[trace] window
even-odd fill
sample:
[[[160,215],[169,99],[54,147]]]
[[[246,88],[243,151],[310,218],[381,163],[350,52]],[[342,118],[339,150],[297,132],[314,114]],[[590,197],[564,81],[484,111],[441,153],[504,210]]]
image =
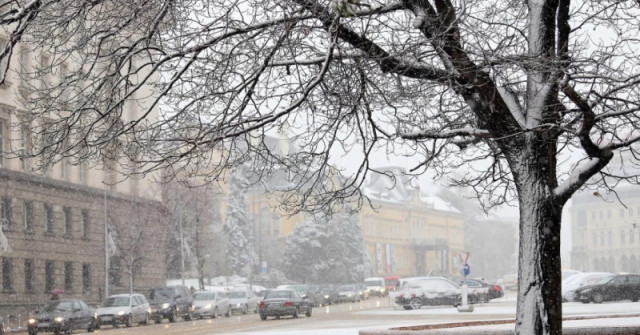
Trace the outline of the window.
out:
[[[72,292],[73,286],[73,263],[71,262],[65,262],[64,267],[65,288],[65,292]]]
[[[83,263],[82,268],[83,288],[83,293],[90,293],[91,291],[91,280],[90,275],[91,271],[90,270],[90,264],[86,263]]]
[[[11,226],[12,220],[11,221],[12,213],[11,209],[12,203],[12,199],[8,197],[2,197],[0,202],[1,208],[0,213],[2,222],[1,223],[3,228],[8,228]]]
[[[68,165],[67,158],[63,157],[60,162],[61,172],[61,180],[67,181],[68,179]]]
[[[628,208],[628,216],[631,217],[633,216],[633,212],[634,212],[632,208]]]
[[[604,247],[605,241],[605,236],[604,232],[601,232],[600,235],[600,246],[603,247]]]
[[[624,210],[622,207],[619,211],[619,215],[620,217],[624,217]]]
[[[634,234],[633,230],[630,230],[629,233],[629,242],[630,244],[634,244],[635,240],[634,242]]]
[[[31,259],[25,259],[24,265],[25,283],[25,289],[26,293],[33,293],[35,292],[34,287],[34,271],[33,260]]]
[[[27,232],[33,232],[33,204],[31,201],[25,200],[23,204],[23,220],[24,230]]]
[[[72,235],[72,213],[71,208],[67,207],[64,207],[64,218],[65,222],[64,229],[64,236],[67,237],[71,237]]]
[[[608,244],[610,247],[613,246],[613,235],[612,231],[609,231],[608,234]]]
[[[89,235],[89,214],[87,210],[83,210],[81,215],[82,221],[81,230],[82,228],[82,238],[84,239],[88,239]]]
[[[45,293],[49,293],[54,290],[55,286],[55,265],[54,261],[49,260],[45,262]]]
[[[8,127],[9,123],[7,119],[4,118],[0,118],[0,167],[4,166],[4,158],[7,146],[7,143],[9,143],[9,134]]]
[[[50,205],[45,203],[44,206],[44,216],[45,232],[48,234],[53,234],[54,232],[54,216],[53,209]]]
[[[620,242],[622,245],[625,244],[625,231],[621,231],[620,234]]]
[[[609,220],[612,216],[611,210],[609,208],[607,211],[607,218],[609,218]]]
[[[2,287],[4,292],[13,292],[12,273],[13,269],[11,268],[13,267],[12,260],[9,258],[2,258]]]
[[[81,184],[86,185],[86,163],[82,162],[84,163],[80,163],[78,167],[78,174],[79,172],[78,179],[80,183]]]
[[[19,148],[19,152],[20,158],[22,162],[22,168],[23,172],[30,172],[30,160],[29,156],[31,151],[32,140],[31,135],[31,130],[25,124],[21,128],[21,148]]]

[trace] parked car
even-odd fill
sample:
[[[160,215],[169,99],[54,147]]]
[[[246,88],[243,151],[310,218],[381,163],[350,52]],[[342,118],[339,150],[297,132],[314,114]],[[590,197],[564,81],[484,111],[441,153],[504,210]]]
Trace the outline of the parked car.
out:
[[[107,324],[116,327],[121,324],[131,327],[134,324],[141,324],[148,325],[150,317],[150,305],[146,298],[140,294],[135,293],[133,294],[121,294],[109,296],[100,305],[96,311],[97,319],[97,324],[96,328],[100,328],[101,325]]]
[[[88,332],[93,332],[97,324],[95,316],[95,311],[83,301],[79,299],[61,299],[48,302],[40,311],[36,312],[36,317],[28,319],[27,328],[29,335],[35,335],[40,332],[52,332],[56,334],[63,333],[69,333],[78,329],[82,329]]]
[[[575,299],[584,303],[594,302],[595,303],[601,303],[605,301],[612,301],[627,300],[636,301],[640,300],[640,275],[622,274],[624,275],[613,275],[602,279],[597,283],[593,285],[584,286],[575,290]]]
[[[194,303],[194,316],[200,318],[207,317],[218,318],[223,312],[226,317],[231,316],[231,306],[228,298],[225,292],[219,291],[200,291],[202,292],[197,292],[193,295]]]
[[[398,292],[395,298],[395,303],[407,310],[418,309],[425,305],[449,305],[458,306],[461,302],[461,289],[456,283],[445,278],[439,277],[429,277],[422,280],[413,282],[407,287]]]
[[[193,298],[189,289],[184,286],[165,286],[151,289],[147,294],[147,298],[150,304],[151,310],[150,316],[156,323],[160,323],[163,319],[167,319],[171,322],[175,322],[179,316],[186,320],[190,320],[192,316],[193,306]]]
[[[517,290],[518,282],[518,275],[516,274],[509,274],[504,276],[500,279],[497,281],[504,291],[505,290],[513,291]]]
[[[502,289],[499,285],[490,284],[479,279],[462,279],[455,282],[461,287],[464,283],[469,287],[468,295],[470,303],[488,302],[492,299],[503,297],[504,293]]]
[[[372,277],[364,280],[364,283],[367,287],[369,289],[370,295],[374,295],[380,297],[387,295],[387,290],[385,289],[384,278],[380,277]]]
[[[258,311],[258,305],[260,298],[254,294],[251,290],[236,290],[228,293],[229,302],[231,307],[231,313],[240,312],[246,314],[250,311],[257,313]]]
[[[357,289],[355,285],[344,285],[337,288],[336,301],[339,302],[356,302],[360,301],[360,297]]]
[[[570,302],[575,301],[575,290],[581,287],[586,286],[593,285],[601,280],[606,277],[612,276],[612,274],[607,272],[585,272],[573,275],[562,281],[562,290],[563,302]]]
[[[259,304],[259,312],[261,320],[265,320],[270,316],[274,317],[277,319],[283,316],[290,315],[294,318],[297,318],[300,314],[304,314],[309,318],[312,314],[312,304],[310,300],[302,296],[297,290],[291,289],[277,289],[269,292]]]

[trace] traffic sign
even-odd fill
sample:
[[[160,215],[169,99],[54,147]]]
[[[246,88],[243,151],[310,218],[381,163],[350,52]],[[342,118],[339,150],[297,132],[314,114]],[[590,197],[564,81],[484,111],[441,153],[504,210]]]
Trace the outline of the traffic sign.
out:
[[[462,265],[461,272],[465,278],[467,276],[470,274],[470,266],[466,263]]]

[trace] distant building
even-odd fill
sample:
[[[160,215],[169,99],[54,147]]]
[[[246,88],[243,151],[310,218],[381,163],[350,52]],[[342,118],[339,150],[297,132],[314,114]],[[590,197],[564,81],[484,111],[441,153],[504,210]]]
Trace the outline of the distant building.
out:
[[[126,255],[115,249],[118,226],[139,227],[140,261],[135,263],[134,288],[139,290],[164,283],[166,270],[164,255],[155,251],[162,244],[164,212],[158,187],[149,179],[138,177],[127,178],[109,168],[116,165],[106,160],[99,162],[85,162],[75,165],[65,159],[46,171],[34,171],[35,162],[22,153],[38,147],[32,139],[32,130],[43,126],[43,120],[35,120],[32,127],[21,127],[18,118],[22,108],[17,97],[23,86],[20,78],[11,70],[5,83],[0,86],[0,212],[1,216],[0,247],[0,316],[24,314],[49,299],[51,290],[62,290],[67,295],[80,298],[94,304],[104,297],[106,287],[105,278],[106,259],[105,254],[105,240],[113,245],[109,249],[111,271],[109,293],[128,291],[130,278],[126,274]],[[11,65],[26,67],[45,60],[43,55],[31,54],[24,50],[17,50],[13,56]],[[107,222],[113,229],[112,239],[105,239],[105,229]],[[129,117],[134,117],[138,113],[137,104],[131,102]],[[4,48],[7,39],[0,34],[0,47]],[[119,229],[120,238],[128,232]],[[72,68],[73,64],[61,64]]]
[[[592,191],[585,191],[575,195],[572,199],[571,215],[572,231],[571,267],[578,270],[587,271],[597,271],[638,273],[640,269],[640,195],[638,186],[627,185],[616,188],[617,197],[610,193],[606,200]]]
[[[359,215],[373,276],[393,275],[408,276],[435,274],[453,276],[459,275],[459,256],[464,250],[464,217],[460,212],[438,197],[422,195],[420,190],[409,186],[407,181],[402,178],[402,170],[395,167],[396,183],[384,175],[372,175],[365,187],[365,194],[371,199],[373,207],[365,206]]]

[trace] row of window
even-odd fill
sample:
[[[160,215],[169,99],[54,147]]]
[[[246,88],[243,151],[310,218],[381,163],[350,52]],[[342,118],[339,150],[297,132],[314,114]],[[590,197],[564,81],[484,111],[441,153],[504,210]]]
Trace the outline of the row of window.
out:
[[[49,293],[56,289],[60,289],[59,285],[63,285],[65,293],[74,292],[75,264],[72,262],[63,262],[63,283],[57,281],[56,274],[56,262],[52,260],[44,260],[44,293]],[[14,264],[14,259],[6,257],[2,258],[2,286],[3,292],[11,293],[16,291],[16,285],[15,281],[17,264]],[[38,293],[35,283],[37,274],[36,271],[36,261],[32,259],[24,259],[22,270],[24,275],[24,293]],[[91,292],[91,265],[88,263],[82,263],[81,267],[82,275],[82,292],[86,294]]]
[[[35,216],[34,201],[28,200],[22,200],[22,223],[24,231],[30,233],[35,233]],[[51,235],[55,234],[57,222],[55,213],[54,206],[48,203],[42,202],[42,213],[44,230],[44,234]],[[13,224],[13,207],[14,199],[7,197],[1,197],[0,202],[0,218],[3,228],[11,229]],[[63,236],[69,238],[73,238],[73,211],[71,207],[62,207],[62,228]],[[88,240],[89,226],[89,214],[88,210],[82,210],[80,215],[81,221],[81,237]]]
[[[609,247],[614,247],[614,235],[613,231],[609,230],[607,235],[605,235],[605,232],[600,232],[599,234],[595,232],[592,235],[592,247],[598,247],[598,241],[601,248],[605,246],[605,236],[607,241]],[[628,229],[628,235],[626,230],[620,230],[620,245],[631,244],[636,244],[636,234],[638,235],[637,240],[640,244],[640,230],[637,231],[633,229]]]
[[[637,259],[635,255],[629,257],[625,256],[620,257],[617,264],[614,257],[605,258],[605,257],[593,259],[593,271],[604,271],[614,273],[618,272],[639,273],[640,267],[639,259]]]
[[[598,217],[600,218],[598,219],[605,219],[605,213],[607,219],[611,219],[612,217],[612,213],[611,209],[606,209],[606,213],[605,210],[597,210],[599,211],[593,210],[591,212],[591,219],[594,220]],[[638,207],[635,211],[633,208],[629,207],[630,208],[620,208],[619,211],[619,217],[634,217],[634,214],[639,217],[640,217],[640,207]]]

